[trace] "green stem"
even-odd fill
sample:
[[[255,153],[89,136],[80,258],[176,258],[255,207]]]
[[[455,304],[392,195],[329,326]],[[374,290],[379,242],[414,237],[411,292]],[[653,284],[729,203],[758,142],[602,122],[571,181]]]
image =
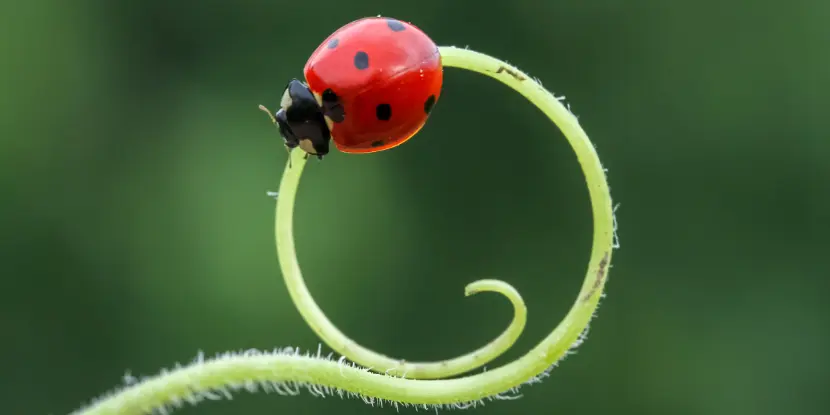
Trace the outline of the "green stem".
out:
[[[128,386],[76,412],[85,415],[121,414],[139,414],[158,408],[171,408],[183,403],[215,398],[239,389],[253,390],[260,388],[294,394],[294,388],[306,387],[313,393],[343,394],[359,396],[370,402],[389,402],[394,405],[461,405],[489,398],[498,398],[524,384],[536,381],[563,357],[569,349],[578,344],[596,309],[602,294],[614,246],[615,228],[611,198],[604,171],[594,148],[574,116],[551,94],[521,71],[499,60],[477,52],[453,47],[440,47],[444,65],[473,71],[496,79],[523,95],[549,117],[562,131],[573,148],[584,173],[590,196],[594,223],[592,252],[585,279],[575,301],[566,316],[554,330],[524,356],[499,368],[461,378],[431,380],[398,378],[320,356],[301,355],[293,352],[250,352],[223,356],[209,360],[201,360]],[[300,151],[295,151],[282,179],[277,209],[276,230],[279,258],[288,289],[302,315],[315,331],[333,348],[354,361],[381,363],[373,368],[378,371],[406,369],[399,362],[361,347],[339,332],[314,302],[304,285],[296,258],[291,225],[296,192],[305,162]],[[467,287],[467,294],[487,290],[504,294],[513,302],[516,313],[513,324],[497,340],[481,349],[485,355],[479,358],[470,354],[452,360],[451,371],[470,370],[510,346],[524,326],[524,306],[517,292],[503,281],[481,280]],[[439,362],[420,364],[418,375],[428,377],[447,372]]]
[[[370,368],[376,372],[413,379],[442,378],[465,372],[485,364],[501,354],[515,343],[525,326],[527,313],[525,305],[519,293],[511,286],[503,281],[491,280],[474,281],[464,289],[467,296],[486,291],[501,293],[510,300],[514,308],[514,317],[508,328],[498,337],[480,349],[450,360],[439,362],[407,362],[382,355],[360,345],[341,332],[327,317],[313,299],[304,281],[296,255],[294,242],[292,218],[299,181],[307,159],[302,152],[294,152],[292,161],[286,168],[282,178],[276,210],[275,227],[277,251],[287,289],[296,307],[312,330],[333,350],[359,365]]]

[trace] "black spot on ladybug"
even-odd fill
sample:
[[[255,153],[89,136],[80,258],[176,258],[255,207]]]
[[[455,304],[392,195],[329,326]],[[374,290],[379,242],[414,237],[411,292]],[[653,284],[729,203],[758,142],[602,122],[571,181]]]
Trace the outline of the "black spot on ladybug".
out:
[[[343,122],[345,118],[345,111],[336,93],[330,89],[325,89],[321,96],[323,103],[323,113],[330,118],[333,122],[338,123]]]
[[[390,29],[395,32],[399,32],[405,30],[405,26],[399,21],[394,19],[387,19],[387,24]]]
[[[383,140],[379,140],[371,143],[371,146],[374,147],[379,147],[383,145],[384,143],[384,141]]]
[[[332,49],[336,48],[339,44],[339,39],[335,38],[333,39],[331,39],[327,44],[327,48]]]
[[[391,106],[385,103],[377,105],[376,110],[376,116],[379,120],[386,121],[390,119],[392,114]]]
[[[326,89],[322,94],[322,100],[328,102],[335,102],[339,99],[332,89]]]
[[[436,101],[436,99],[435,95],[432,95],[425,101],[424,106],[424,110],[426,114],[430,113]]]
[[[365,69],[369,67],[369,57],[367,53],[362,51],[358,51],[355,55],[354,60],[354,64],[357,69],[361,70]]]

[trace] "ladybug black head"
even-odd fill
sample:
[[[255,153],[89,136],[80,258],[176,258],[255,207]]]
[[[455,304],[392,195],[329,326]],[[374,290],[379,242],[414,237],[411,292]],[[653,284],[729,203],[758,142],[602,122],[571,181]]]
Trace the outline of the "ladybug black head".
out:
[[[308,86],[296,79],[292,79],[288,84],[281,99],[281,108],[275,114],[279,130],[288,148],[299,147],[308,154],[317,155],[320,159],[329,152],[329,143],[331,138],[330,131],[326,123],[322,110]]]

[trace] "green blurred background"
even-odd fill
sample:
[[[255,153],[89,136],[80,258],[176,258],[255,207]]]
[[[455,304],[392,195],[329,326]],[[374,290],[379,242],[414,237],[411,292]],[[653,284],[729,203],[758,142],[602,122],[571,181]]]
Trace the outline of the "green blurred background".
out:
[[[470,414],[830,414],[830,315],[827,253],[830,212],[827,111],[830,88],[830,3],[824,0],[762,1],[438,1],[204,1],[4,0],[0,12],[0,167],[2,286],[0,399],[3,414],[63,414],[120,384],[124,372],[146,376],[203,352],[294,346],[315,351],[319,341],[295,311],[280,277],[273,241],[273,204],[264,191],[275,190],[287,157],[276,132],[257,104],[275,107],[287,79],[300,76],[307,56],[328,34],[353,19],[380,14],[414,22],[442,45],[467,46],[506,60],[538,78],[557,95],[565,95],[608,167],[620,228],[621,249],[616,252],[605,299],[586,343],[542,384],[524,388],[519,401],[489,403]],[[490,367],[522,355],[562,318],[582,281],[590,247],[591,227],[588,197],[576,159],[562,135],[523,98],[489,78],[448,68],[442,97],[424,131],[402,147],[365,157],[337,153],[308,167],[302,183],[295,219],[299,254],[310,290],[337,325],[363,345],[409,360],[449,358],[478,347],[500,332],[511,318],[508,303],[492,293],[464,299],[463,285],[482,277],[504,278],[521,291],[529,306],[529,326],[517,345]],[[242,393],[233,399],[179,410],[184,414],[394,414],[394,408],[372,408],[359,401]]]

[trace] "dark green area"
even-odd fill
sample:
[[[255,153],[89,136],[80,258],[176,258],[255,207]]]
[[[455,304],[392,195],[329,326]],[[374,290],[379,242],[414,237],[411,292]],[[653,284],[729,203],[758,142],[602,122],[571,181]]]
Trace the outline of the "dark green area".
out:
[[[542,384],[524,388],[519,401],[491,403],[468,414],[696,414],[830,414],[830,313],[826,254],[830,229],[830,127],[827,116],[830,85],[830,2],[820,0],[772,1],[465,1],[357,2],[40,0],[3,3],[0,21],[0,204],[2,256],[0,394],[4,414],[64,414],[120,383],[123,372],[146,376],[205,352],[293,346],[315,351],[319,341],[297,314],[281,281],[273,241],[273,201],[264,192],[275,189],[287,158],[276,131],[256,105],[277,106],[287,80],[301,76],[306,57],[336,28],[359,17],[381,14],[415,23],[442,45],[466,46],[509,61],[565,97],[598,148],[619,206],[621,249],[616,252],[604,300],[587,342]],[[520,290],[529,306],[528,330],[499,364],[528,350],[563,317],[582,280],[590,248],[591,223],[586,189],[573,153],[560,133],[523,98],[489,78],[447,68],[443,93],[426,127],[406,145],[370,156],[333,153],[322,162],[312,161],[302,182],[295,221],[299,254],[310,289],[337,325],[364,345],[410,360],[450,358],[490,341],[509,321],[510,305],[492,293],[464,299],[463,285],[481,277],[506,279]],[[394,408],[371,408],[359,401],[241,394],[234,399],[177,411],[182,414],[394,414]]]

